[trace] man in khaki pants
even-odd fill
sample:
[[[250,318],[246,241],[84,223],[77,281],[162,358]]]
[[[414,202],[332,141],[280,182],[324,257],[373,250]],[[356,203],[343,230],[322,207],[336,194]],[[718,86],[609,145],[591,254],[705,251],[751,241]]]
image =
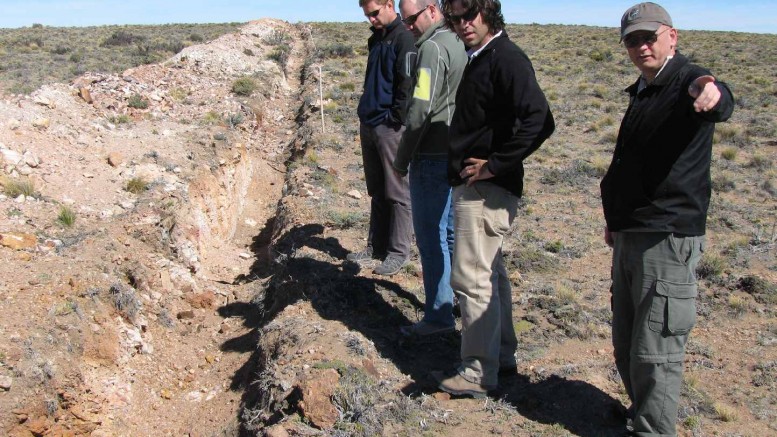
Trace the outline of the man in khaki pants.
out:
[[[515,371],[517,341],[512,322],[512,297],[509,279],[502,260],[501,244],[515,217],[523,186],[523,160],[538,148],[553,132],[555,125],[545,97],[537,82],[529,58],[507,36],[499,0],[454,0],[445,3],[446,19],[468,49],[469,61],[457,91],[456,108],[451,123],[448,174],[453,191],[455,245],[452,264],[451,285],[458,298],[462,316],[461,363],[453,374],[433,373],[441,389],[452,394],[482,397],[496,386],[499,369]]]
[[[606,221],[605,242],[614,248],[612,266],[612,332],[616,365],[632,403],[629,409],[630,432],[641,437],[675,436],[685,348],[689,334],[695,323],[697,287],[695,269],[705,247],[705,226],[711,191],[710,162],[715,123],[728,119],[733,111],[733,96],[725,84],[716,80],[709,71],[693,64],[676,50],[678,34],[667,11],[655,3],[640,3],[628,9],[621,19],[621,39],[631,60],[642,74],[628,89],[630,103],[621,124],[612,162],[601,184],[602,201]]]

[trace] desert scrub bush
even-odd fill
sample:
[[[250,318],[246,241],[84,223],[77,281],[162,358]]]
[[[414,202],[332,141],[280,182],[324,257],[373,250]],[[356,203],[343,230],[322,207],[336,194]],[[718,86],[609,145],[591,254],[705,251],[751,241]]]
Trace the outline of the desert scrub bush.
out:
[[[721,157],[726,160],[728,161],[732,161],[736,158],[737,154],[737,149],[732,147],[728,147],[730,148],[725,148],[721,153]]]
[[[169,94],[172,99],[176,101],[183,101],[189,96],[189,92],[188,92],[183,88],[179,87],[175,87],[175,88],[170,89]]]
[[[129,108],[138,109],[147,109],[149,105],[149,102],[139,94],[136,93],[129,97],[127,105]]]
[[[753,168],[760,172],[768,169],[772,167],[772,161],[768,158],[762,155],[756,154],[751,157],[751,158],[747,165],[747,167]]]
[[[145,36],[136,35],[130,32],[122,30],[115,32],[109,37],[104,40],[100,45],[101,47],[124,46],[129,46],[146,40]]]
[[[733,422],[738,420],[738,416],[735,410],[728,406],[718,403],[714,403],[713,407],[718,420],[725,422]]]
[[[714,177],[712,181],[712,190],[715,192],[719,192],[723,193],[732,191],[736,188],[736,184],[732,179],[725,175],[721,174]]]
[[[343,91],[347,91],[351,92],[355,90],[355,84],[352,82],[346,82],[339,85],[339,89]]]
[[[257,85],[255,81],[250,77],[243,77],[234,81],[230,90],[234,93],[241,96],[250,96],[257,89]]]
[[[740,296],[734,294],[730,294],[728,300],[727,304],[730,312],[734,317],[740,317],[747,313],[749,309],[749,305],[746,299]]]
[[[772,196],[777,197],[777,187],[770,179],[766,179],[761,185],[761,188]]]
[[[738,288],[753,296],[755,300],[759,303],[767,305],[772,305],[777,304],[777,285],[773,284],[766,280],[758,276],[752,275],[748,275],[741,278],[738,282]]]
[[[352,435],[361,435],[365,436],[380,435],[382,429],[379,414],[375,407],[380,395],[379,388],[372,378],[361,370],[354,367],[347,367],[342,375],[337,388],[332,397],[332,401],[340,416],[339,420],[335,425],[335,429],[348,432]]]
[[[51,50],[51,53],[59,55],[63,55],[68,53],[72,50],[70,47],[58,45],[56,47]]]
[[[268,45],[275,46],[288,43],[293,40],[292,36],[285,32],[280,30],[274,29],[264,36],[262,42]]]
[[[771,388],[775,387],[777,380],[777,361],[770,361],[766,362],[760,362],[754,366],[754,374],[751,381],[752,384],[757,387],[767,387]]]
[[[70,227],[74,224],[76,219],[76,215],[74,211],[69,207],[65,205],[60,207],[59,213],[57,217],[57,222],[61,225],[66,227]]]
[[[608,49],[604,49],[596,48],[587,53],[590,59],[595,62],[600,62],[611,61],[613,58],[612,50]]]
[[[244,121],[244,117],[242,114],[238,113],[234,113],[228,115],[225,120],[228,126],[233,129],[237,127],[239,125]]]
[[[555,270],[558,266],[559,262],[556,258],[548,255],[544,250],[540,250],[534,247],[524,247],[513,250],[504,251],[504,257],[506,262],[515,267],[516,271],[523,272],[535,271],[538,272],[547,272]]]
[[[555,288],[555,296],[558,300],[559,304],[563,306],[577,303],[578,299],[578,293],[573,289],[564,285],[560,285]]]
[[[282,44],[277,46],[268,54],[268,58],[278,63],[282,70],[285,71],[288,61],[290,55],[291,47],[286,44]]]
[[[741,146],[746,144],[749,139],[747,135],[739,126],[731,124],[724,123],[716,125],[716,129],[713,138],[713,143],[729,143]]]
[[[108,291],[108,298],[113,307],[129,321],[134,321],[141,308],[141,304],[137,297],[134,289],[119,283],[111,285]]]
[[[603,134],[599,140],[598,144],[610,144],[614,145],[617,141],[618,133],[616,130],[608,130]]]
[[[202,124],[207,125],[217,125],[222,123],[222,121],[223,121],[221,117],[217,112],[213,111],[208,111],[207,113],[203,115],[202,120]]]
[[[342,211],[329,210],[326,215],[330,227],[337,229],[348,229],[353,228],[361,224],[366,218],[363,212],[352,211],[340,212]]]
[[[723,273],[726,266],[726,261],[720,256],[713,254],[705,253],[702,257],[697,265],[696,270],[697,277],[701,279],[706,279],[718,277]]]
[[[36,192],[33,181],[28,178],[10,179],[12,178],[1,178],[0,181],[4,193],[10,197],[16,198],[21,195],[28,197],[34,197]]]
[[[564,248],[564,246],[563,242],[559,240],[556,240],[551,242],[547,242],[543,245],[543,249],[547,251],[548,252],[557,254],[561,252]]]
[[[326,360],[324,361],[319,361],[313,364],[311,368],[318,369],[332,369],[336,370],[341,375],[345,374],[349,366],[344,362],[340,360]]]
[[[699,430],[701,426],[701,419],[698,415],[693,415],[685,418],[682,423],[685,428],[694,431]]]
[[[131,122],[131,119],[128,115],[124,114],[120,114],[122,115],[108,117],[108,121],[114,124],[126,124]]]
[[[133,177],[127,182],[125,186],[125,190],[131,193],[135,194],[139,194],[148,189],[149,184],[144,178],[140,177]]]
[[[338,42],[327,45],[320,49],[320,54],[324,57],[331,58],[348,57],[352,57],[354,54],[353,46]]]

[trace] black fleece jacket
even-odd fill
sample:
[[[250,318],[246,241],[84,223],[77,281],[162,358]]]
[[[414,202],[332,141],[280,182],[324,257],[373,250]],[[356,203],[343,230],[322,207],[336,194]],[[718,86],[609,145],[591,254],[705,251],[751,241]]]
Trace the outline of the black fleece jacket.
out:
[[[652,83],[638,93],[639,80],[625,90],[630,94],[630,103],[622,121],[611,165],[601,183],[601,193],[605,218],[609,231],[669,232],[693,236],[704,235],[706,227],[706,219],[711,193],[710,169],[714,124],[728,119],[733,112],[734,100],[727,84],[715,81],[721,93],[720,102],[710,112],[696,112],[693,107],[694,99],[688,93],[689,84],[701,76],[710,75],[709,71],[693,64],[683,55],[676,53]]]
[[[391,125],[404,125],[406,120],[406,114],[411,94],[412,79],[411,74],[414,69],[416,55],[415,38],[398,17],[384,29],[377,29],[370,27],[373,33],[368,40],[368,46],[369,52],[362,95],[357,110],[360,121],[372,127],[385,123]]]
[[[455,186],[464,183],[459,174],[467,158],[487,159],[488,168],[495,176],[487,181],[503,187],[519,198],[523,193],[523,160],[536,150],[554,131],[555,123],[546,99],[536,79],[532,65],[525,53],[508,38],[504,30],[499,36],[494,37],[478,55],[467,65],[456,96],[456,108],[450,127],[450,144],[448,173],[450,185]]]

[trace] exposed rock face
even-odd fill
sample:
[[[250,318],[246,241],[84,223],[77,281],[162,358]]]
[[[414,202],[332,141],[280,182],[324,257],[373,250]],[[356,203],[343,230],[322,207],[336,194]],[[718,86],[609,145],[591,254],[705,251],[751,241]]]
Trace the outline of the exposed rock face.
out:
[[[313,373],[306,379],[300,383],[299,388],[302,393],[302,399],[299,404],[304,416],[311,421],[311,423],[320,428],[325,429],[332,428],[339,417],[338,411],[332,403],[331,399],[337,387],[340,377],[339,373],[333,369],[325,369],[321,371]]]

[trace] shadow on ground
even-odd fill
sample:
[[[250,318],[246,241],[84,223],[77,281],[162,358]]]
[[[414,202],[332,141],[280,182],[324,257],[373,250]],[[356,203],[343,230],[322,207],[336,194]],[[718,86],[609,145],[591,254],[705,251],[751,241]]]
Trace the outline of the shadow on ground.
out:
[[[222,317],[243,317],[244,325],[252,330],[246,335],[228,340],[222,346],[223,351],[251,352],[251,356],[234,375],[231,388],[244,391],[242,403],[245,409],[262,401],[266,395],[253,381],[262,370],[260,364],[268,359],[267,352],[257,348],[260,329],[288,305],[300,299],[308,300],[322,318],[341,321],[350,329],[359,332],[372,342],[381,356],[391,361],[402,373],[410,376],[414,382],[403,389],[406,395],[437,392],[434,381],[429,375],[430,370],[452,368],[459,358],[459,335],[443,335],[428,340],[408,339],[399,334],[398,327],[412,323],[406,315],[423,308],[416,296],[390,280],[358,276],[360,266],[344,260],[348,252],[334,237],[323,238],[324,227],[318,223],[293,228],[280,238],[274,248],[275,274],[251,304],[238,302],[219,308]],[[491,394],[510,405],[524,417],[546,424],[560,424],[575,435],[589,437],[601,437],[622,435],[621,403],[589,383],[553,376],[534,383],[524,376],[516,375],[500,381],[500,390]],[[250,276],[239,280],[259,282],[270,270],[267,264],[258,261]],[[295,256],[296,250],[304,246],[318,251],[317,257]],[[261,244],[254,244],[254,250],[264,250]],[[266,235],[260,234],[256,240],[266,241]],[[252,435],[245,428],[243,434]],[[240,416],[241,424],[247,419]]]

